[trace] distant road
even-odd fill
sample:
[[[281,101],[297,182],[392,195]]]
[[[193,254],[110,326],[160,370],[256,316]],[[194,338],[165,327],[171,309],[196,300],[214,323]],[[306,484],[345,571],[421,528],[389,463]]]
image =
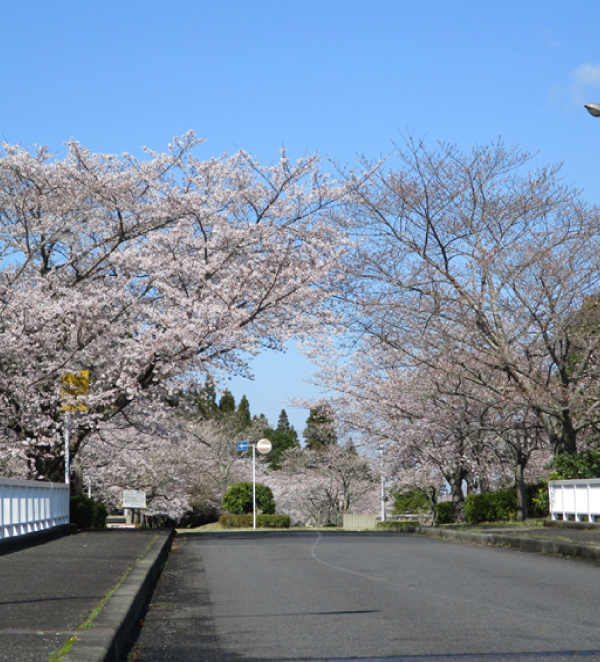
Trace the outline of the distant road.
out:
[[[268,532],[196,534],[178,541],[156,591],[138,643],[138,659],[148,662],[256,662],[264,660],[306,660],[375,659],[432,661],[489,660],[567,661],[600,659],[600,566],[592,563],[393,533],[305,532]]]

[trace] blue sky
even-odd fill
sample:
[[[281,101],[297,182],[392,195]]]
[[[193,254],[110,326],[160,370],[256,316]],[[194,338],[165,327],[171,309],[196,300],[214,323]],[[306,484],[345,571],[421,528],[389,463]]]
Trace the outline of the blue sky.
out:
[[[389,152],[392,143],[408,132],[431,143],[442,139],[466,148],[502,137],[508,143],[539,154],[537,164],[563,162],[566,180],[576,183],[590,201],[600,203],[600,119],[594,120],[582,108],[584,101],[600,101],[600,3],[575,1],[504,0],[500,2],[429,0],[317,0],[119,1],[87,2],[24,0],[0,5],[0,140],[29,147],[45,143],[58,152],[71,136],[95,152],[141,154],[141,146],[163,151],[173,137],[191,129],[208,139],[197,153],[207,158],[241,148],[270,163],[284,144],[292,158],[313,150],[342,163],[351,163],[359,153],[374,158]],[[262,356],[254,362],[255,383],[234,379],[229,385],[237,399],[246,392],[254,413],[264,412],[274,425],[287,397],[307,397],[318,392],[302,382],[311,368],[293,347],[286,356]],[[302,432],[307,412],[287,410],[294,425]]]

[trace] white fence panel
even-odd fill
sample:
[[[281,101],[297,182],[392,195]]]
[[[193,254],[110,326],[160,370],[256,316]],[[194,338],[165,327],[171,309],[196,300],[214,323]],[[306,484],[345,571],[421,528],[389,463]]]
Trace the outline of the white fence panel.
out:
[[[47,529],[69,523],[69,499],[70,493],[69,486],[61,483],[51,483],[34,481],[0,478],[0,539],[9,538]]]
[[[586,480],[549,480],[549,499],[551,519],[556,520],[558,515],[562,515],[563,520],[567,520],[571,516],[577,521],[582,521],[582,516],[586,517],[588,521],[593,522],[600,516],[600,479],[590,479]]]

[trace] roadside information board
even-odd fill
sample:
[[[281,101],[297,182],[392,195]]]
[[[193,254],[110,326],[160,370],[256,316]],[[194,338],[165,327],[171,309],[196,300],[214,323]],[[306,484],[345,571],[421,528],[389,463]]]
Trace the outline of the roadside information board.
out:
[[[146,509],[146,491],[130,490],[123,490],[123,508],[138,509]]]

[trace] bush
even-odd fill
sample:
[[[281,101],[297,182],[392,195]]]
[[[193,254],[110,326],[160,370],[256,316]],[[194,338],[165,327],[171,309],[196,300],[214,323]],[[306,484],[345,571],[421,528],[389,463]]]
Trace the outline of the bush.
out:
[[[409,491],[395,494],[393,513],[397,515],[408,513],[422,513],[429,512],[432,507],[431,499],[427,493],[420,489],[415,489]]]
[[[92,526],[95,529],[102,529],[106,528],[106,520],[108,516],[108,512],[106,507],[103,503],[94,502],[94,506]]]
[[[421,525],[417,522],[401,521],[386,521],[384,522],[377,522],[376,527],[378,529],[398,531],[404,529],[410,528],[413,529]]]
[[[467,523],[492,522],[502,520],[511,520],[516,518],[517,508],[516,489],[501,490],[501,491],[470,495],[465,500],[465,515]],[[526,486],[527,504],[528,517],[546,517],[549,512],[549,499],[547,482],[543,481],[537,484]]]
[[[549,498],[548,485],[547,481],[541,481],[540,483],[533,485],[527,485],[528,517],[541,518],[549,516]]]
[[[577,479],[585,479],[600,478],[600,450],[590,450],[580,454],[568,455],[557,455],[554,459],[552,464],[555,470],[551,475],[552,479],[562,480]]]
[[[85,495],[79,495],[70,497],[70,522],[77,525],[81,529],[102,529],[106,527],[107,509],[103,504],[95,502]]]
[[[240,482],[232,486],[225,494],[223,500],[223,507],[229,512],[233,514],[245,514],[252,513],[253,507],[253,500],[252,498],[253,486],[252,482]],[[256,506],[263,514],[272,515],[275,513],[276,506],[272,490],[267,486],[256,483]]]
[[[515,519],[517,507],[516,494],[514,489],[509,490],[505,490],[468,495],[465,501],[465,518],[468,523],[493,522],[492,521]]]
[[[441,502],[435,505],[435,512],[436,516],[435,518],[436,524],[451,524],[455,522],[455,517],[454,504],[451,502]]]
[[[257,528],[290,528],[291,522],[290,516],[286,515],[269,515],[263,514],[257,516]],[[223,515],[219,518],[219,522],[223,528],[253,528],[253,516],[246,514],[244,515]]]

